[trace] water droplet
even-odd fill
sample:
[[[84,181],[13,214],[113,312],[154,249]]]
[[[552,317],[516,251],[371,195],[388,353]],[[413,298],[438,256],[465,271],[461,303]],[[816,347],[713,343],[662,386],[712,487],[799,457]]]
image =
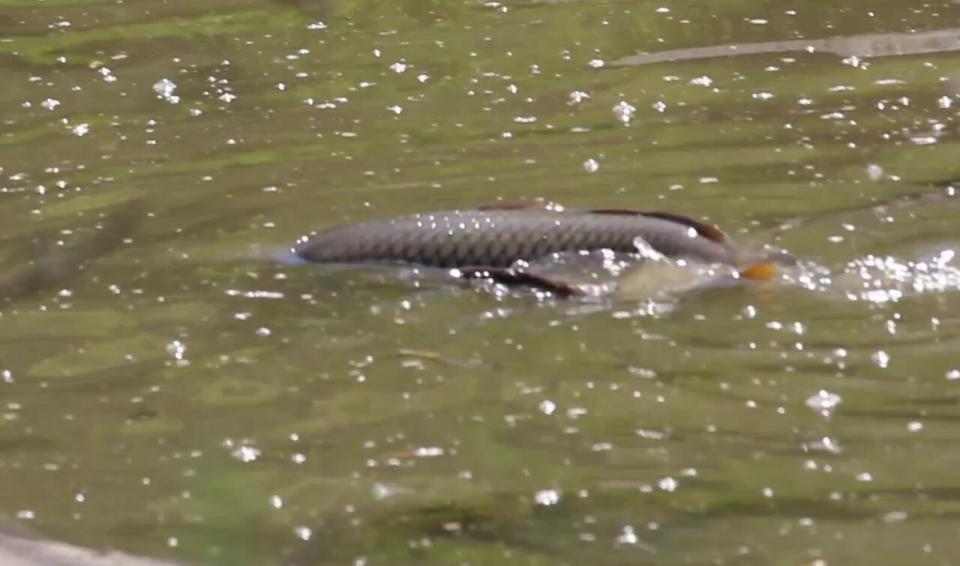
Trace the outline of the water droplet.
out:
[[[905,521],[908,517],[907,513],[903,511],[892,511],[883,515],[883,520],[887,523],[894,523],[901,522]]]
[[[625,101],[620,100],[612,109],[617,119],[625,125],[629,124],[633,118],[636,111],[635,107]]]
[[[591,98],[589,94],[582,91],[576,90],[569,93],[569,104],[573,105],[582,103],[584,100]]]
[[[104,66],[105,67],[100,67],[97,71],[101,76],[104,81],[110,83],[115,82],[118,80],[116,76],[114,76],[109,68]]]
[[[255,447],[248,445],[242,445],[231,452],[232,456],[244,463],[252,462],[258,459],[261,455],[262,451]]]
[[[187,349],[184,343],[183,343],[178,340],[175,340],[166,345],[166,349],[169,355],[171,355],[174,359],[179,361],[184,359],[185,353]]]
[[[414,454],[415,456],[424,458],[431,457],[437,457],[442,456],[444,452],[443,448],[439,447],[431,446],[427,446],[425,447],[419,447],[415,449]]]
[[[819,412],[824,416],[829,416],[838,406],[842,402],[842,398],[838,395],[825,390],[821,390],[811,396],[806,400],[805,404],[809,407]]]
[[[678,486],[678,482],[673,478],[668,476],[659,480],[657,483],[658,487],[663,491],[672,492],[676,490]]]
[[[632,526],[628,525],[623,527],[621,534],[618,535],[616,541],[619,544],[626,544],[633,545],[637,544],[639,540]]]
[[[174,94],[178,86],[172,81],[166,78],[163,78],[155,83],[152,88],[158,97],[172,104],[176,104],[180,101],[180,97]]]
[[[560,500],[560,495],[559,491],[551,489],[546,490],[542,490],[535,492],[534,499],[538,505],[549,506],[556,505]]]
[[[883,368],[888,368],[890,361],[890,357],[888,353],[882,350],[878,350],[872,354],[871,359],[878,367]]]
[[[547,415],[552,415],[556,411],[557,405],[553,401],[547,400],[543,400],[538,406],[540,411]]]

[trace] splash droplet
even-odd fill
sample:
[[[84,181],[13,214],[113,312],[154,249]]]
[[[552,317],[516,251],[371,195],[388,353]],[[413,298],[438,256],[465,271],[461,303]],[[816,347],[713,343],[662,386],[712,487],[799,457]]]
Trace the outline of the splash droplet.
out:
[[[809,407],[819,412],[824,416],[829,416],[838,406],[842,402],[842,398],[838,395],[825,390],[819,390],[817,393],[811,396],[806,400],[805,404]]]

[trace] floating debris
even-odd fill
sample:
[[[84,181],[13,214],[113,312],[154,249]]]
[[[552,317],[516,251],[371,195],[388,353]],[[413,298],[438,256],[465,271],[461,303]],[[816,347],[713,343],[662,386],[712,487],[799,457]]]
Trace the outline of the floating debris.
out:
[[[791,52],[828,53],[847,58],[887,57],[956,51],[960,50],[960,28],[946,29],[912,33],[869,34],[816,39],[807,39],[738,44],[730,44],[696,47],[649,53],[642,53],[623,57],[607,63],[609,67],[646,65],[660,63],[737,56]]]

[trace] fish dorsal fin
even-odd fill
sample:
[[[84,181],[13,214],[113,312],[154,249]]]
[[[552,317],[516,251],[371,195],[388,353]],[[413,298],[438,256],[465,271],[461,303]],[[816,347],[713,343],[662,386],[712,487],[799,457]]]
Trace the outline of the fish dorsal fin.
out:
[[[652,211],[653,212],[642,212],[642,215],[675,222],[694,228],[700,235],[710,240],[720,244],[726,244],[729,240],[725,233],[716,226],[698,219],[693,218],[683,215],[673,213]]]
[[[673,222],[693,228],[697,231],[697,233],[707,239],[720,244],[727,244],[729,241],[725,233],[715,226],[703,221],[683,215],[669,212],[650,211],[646,211],[631,209],[595,209],[590,211],[591,213],[600,214],[645,216]]]

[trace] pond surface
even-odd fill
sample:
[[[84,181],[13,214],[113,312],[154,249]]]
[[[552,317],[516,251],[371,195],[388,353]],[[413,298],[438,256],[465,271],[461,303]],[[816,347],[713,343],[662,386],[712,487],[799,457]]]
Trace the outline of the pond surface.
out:
[[[953,180],[960,175],[960,4],[900,2],[644,1],[0,0],[0,284],[0,514],[8,525],[66,543],[195,565],[433,564],[952,564],[960,557],[960,265]],[[560,300],[528,292],[465,286],[384,269],[335,269],[284,262],[281,254],[300,234],[345,222],[418,211],[539,200],[571,206],[660,209],[708,218],[742,241],[784,246],[802,261],[783,281],[667,295]],[[21,276],[37,258],[82,264],[80,271],[49,269],[38,279]]]

